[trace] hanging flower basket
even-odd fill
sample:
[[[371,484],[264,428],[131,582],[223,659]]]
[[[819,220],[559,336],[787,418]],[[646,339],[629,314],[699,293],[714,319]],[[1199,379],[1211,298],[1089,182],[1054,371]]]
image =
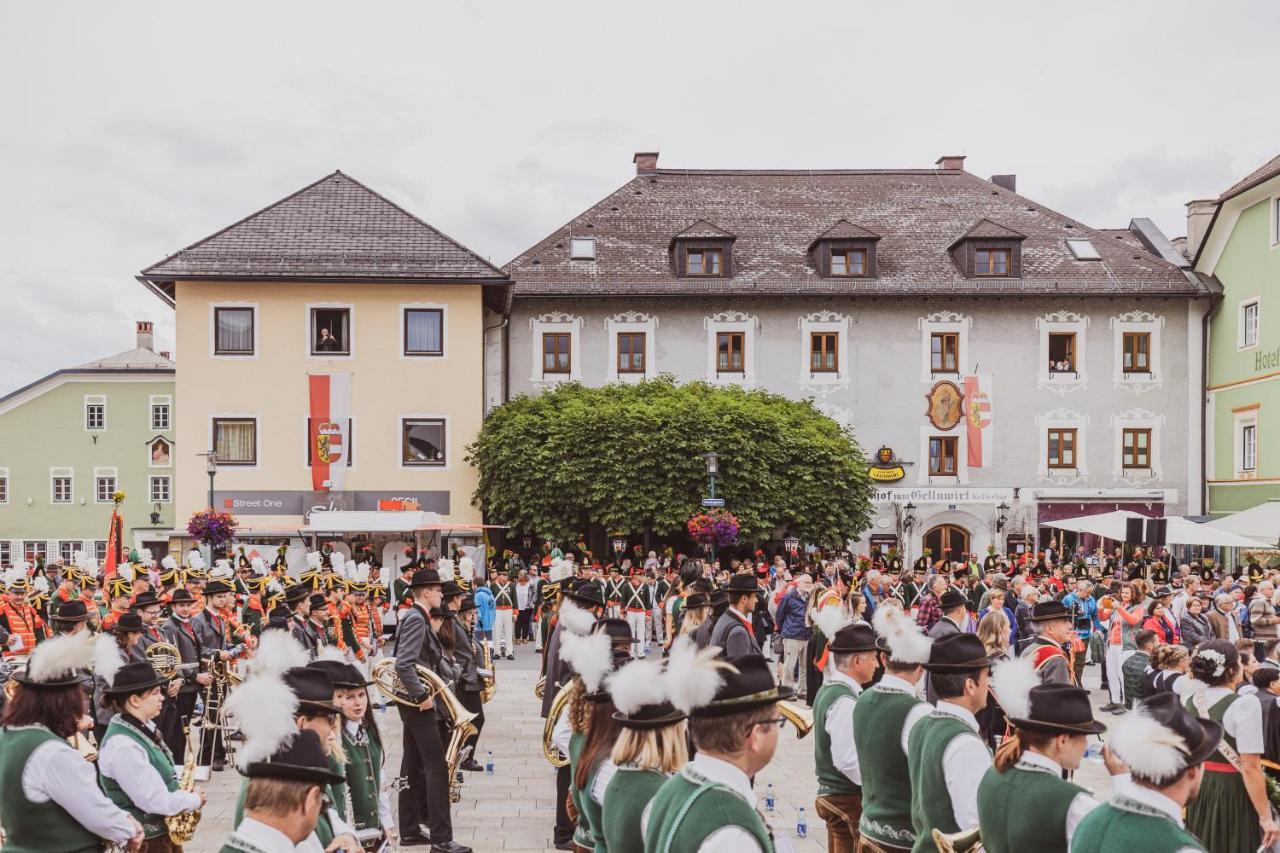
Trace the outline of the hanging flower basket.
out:
[[[188,522],[187,531],[190,536],[199,541],[207,543],[214,548],[219,548],[233,539],[238,523],[232,514],[209,509],[196,512]]]
[[[734,544],[738,538],[740,526],[737,517],[724,509],[712,509],[695,515],[688,520],[687,527],[690,537],[695,541],[705,546],[713,545],[723,547]]]

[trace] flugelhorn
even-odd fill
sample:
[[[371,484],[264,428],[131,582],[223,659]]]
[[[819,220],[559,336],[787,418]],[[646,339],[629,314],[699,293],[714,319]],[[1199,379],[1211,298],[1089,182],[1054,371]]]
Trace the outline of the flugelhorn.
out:
[[[544,724],[543,739],[542,739],[544,755],[551,764],[557,768],[567,766],[570,762],[569,757],[562,754],[552,743],[552,738],[555,727],[561,713],[566,712],[566,706],[571,701],[577,680],[571,680],[557,692],[550,707]]]
[[[814,723],[812,710],[798,703],[787,701],[778,701],[777,707],[780,714],[795,726],[797,739],[803,738],[812,730]]]

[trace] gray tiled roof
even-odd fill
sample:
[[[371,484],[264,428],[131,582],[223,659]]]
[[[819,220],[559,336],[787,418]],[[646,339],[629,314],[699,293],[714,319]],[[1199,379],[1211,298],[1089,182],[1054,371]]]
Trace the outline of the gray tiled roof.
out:
[[[232,278],[308,280],[448,280],[505,281],[505,274],[479,256],[349,176],[336,172],[145,269],[141,277],[151,281]]]
[[[1219,203],[1225,201],[1275,177],[1280,175],[1280,156],[1276,156],[1225,191],[1218,199]]]
[[[174,361],[143,346],[119,353],[79,365],[74,370],[83,371],[106,370],[110,371],[131,370],[173,370],[177,367]]]
[[[570,296],[711,294],[916,295],[1031,294],[1194,294],[1204,292],[1170,263],[976,176],[957,169],[756,171],[659,169],[655,173],[639,175],[506,265],[518,296]],[[983,220],[996,224],[1000,232],[1023,236],[1021,279],[963,278],[946,249]],[[807,249],[842,218],[878,235],[876,279],[823,279],[811,266]],[[672,238],[702,219],[735,236],[733,277],[685,279],[676,277],[668,252]],[[588,262],[569,260],[569,235],[586,233],[596,237],[596,259]],[[1064,244],[1069,237],[1095,238],[1102,261],[1077,261]]]

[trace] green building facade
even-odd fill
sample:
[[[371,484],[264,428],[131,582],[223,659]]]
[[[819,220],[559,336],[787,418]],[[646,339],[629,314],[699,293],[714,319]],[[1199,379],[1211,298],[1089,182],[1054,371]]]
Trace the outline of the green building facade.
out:
[[[1220,282],[1223,295],[1210,320],[1208,351],[1206,432],[1209,457],[1207,484],[1209,513],[1219,515],[1243,510],[1280,496],[1280,157],[1275,158],[1210,202],[1191,202],[1189,220],[1189,249],[1199,245],[1195,258],[1195,270]],[[1197,218],[1207,222],[1202,240],[1196,240]]]
[[[56,372],[0,398],[0,567],[19,559],[69,562],[76,549],[105,558],[114,494],[123,490],[123,548],[148,547],[157,561],[165,554],[173,525],[174,465],[174,363],[167,354],[154,352],[152,323],[137,323],[137,347],[103,359]]]

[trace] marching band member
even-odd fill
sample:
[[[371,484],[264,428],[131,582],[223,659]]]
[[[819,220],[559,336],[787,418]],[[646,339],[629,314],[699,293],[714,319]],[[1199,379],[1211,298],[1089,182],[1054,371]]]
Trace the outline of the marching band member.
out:
[[[311,593],[309,586],[300,583],[286,589],[283,604],[291,610],[290,629],[293,636],[312,658],[317,655],[319,644],[319,640],[309,621]]]
[[[90,668],[94,655],[94,639],[86,633],[49,639],[32,651],[26,669],[11,676],[17,687],[6,705],[0,735],[0,822],[5,832],[5,849],[16,851],[97,851],[102,839],[118,845],[141,845],[144,836],[141,824],[101,793],[93,766],[66,740],[79,731],[84,712],[83,672]]]
[[[631,654],[633,658],[644,657],[644,650],[647,639],[647,625],[653,605],[652,589],[644,581],[645,570],[639,566],[634,566],[627,583],[621,587],[620,592],[622,603],[622,609],[633,636],[638,642],[632,646]]]
[[[514,660],[514,648],[513,621],[517,606],[517,593],[508,578],[507,567],[499,566],[496,571],[496,580],[489,585],[495,601],[496,613],[494,632],[494,655],[495,659],[504,657],[508,660]]]
[[[134,573],[132,566],[125,564],[118,566],[116,575],[105,582],[104,587],[109,606],[108,611],[100,618],[100,630],[109,632],[119,616],[128,611],[133,593],[132,584]]]
[[[107,680],[106,697],[114,713],[104,735],[99,741],[98,770],[100,786],[111,801],[128,812],[143,828],[143,853],[181,853],[182,847],[170,842],[164,817],[202,808],[206,800],[206,794],[178,790],[179,781],[175,763],[154,722],[161,712],[167,680],[158,675],[150,663],[144,660],[121,664],[118,658],[113,671],[109,664],[105,672],[100,663],[96,675]],[[137,614],[124,614],[122,621]]]
[[[347,583],[347,596],[338,609],[344,643],[359,668],[367,673],[380,637],[376,617],[376,608],[368,601],[370,567],[368,563],[358,563],[354,569],[352,577]]]
[[[697,755],[657,790],[641,819],[646,851],[677,853],[773,853],[776,847],[772,831],[758,810],[751,779],[773,759],[784,718],[778,715],[777,702],[794,697],[793,689],[776,685],[770,663],[757,653],[729,659],[722,680],[707,677],[716,687],[711,702],[692,709],[689,726]]]
[[[1074,628],[1071,611],[1059,601],[1051,600],[1037,603],[1033,606],[1031,620],[1037,634],[1022,652],[1021,657],[1030,660],[1044,683],[1073,684],[1073,667],[1062,647],[1074,638]]]
[[[335,680],[335,702],[343,711],[341,738],[346,760],[344,767],[347,797],[336,805],[341,815],[354,828],[357,839],[368,849],[378,849],[377,842],[384,839],[394,842],[394,826],[388,794],[382,788],[382,770],[385,759],[385,748],[370,705],[367,689],[371,682],[355,665],[345,663],[342,674]]]
[[[977,789],[982,776],[991,765],[991,755],[979,732],[979,727],[974,715],[986,705],[989,673],[993,657],[974,634],[958,633],[936,638],[931,647],[929,660],[924,666],[939,697],[937,705],[928,715],[916,718],[910,729],[903,731],[908,741],[908,767],[911,785],[911,811],[916,840],[912,849],[918,853],[933,848],[931,831],[935,828],[947,834],[977,826]]]
[[[442,587],[444,608],[452,616],[445,621],[444,630],[452,632],[453,655],[458,665],[458,676],[454,691],[461,705],[476,715],[472,723],[477,732],[468,739],[467,744],[472,747],[471,753],[462,765],[462,769],[470,771],[480,771],[484,768],[475,760],[475,746],[484,724],[484,711],[481,696],[484,683],[479,671],[479,664],[483,659],[482,654],[477,652],[473,633],[465,625],[460,612],[465,600],[462,588],[454,581],[446,581]]]
[[[50,631],[44,620],[28,600],[31,587],[27,574],[30,565],[19,559],[16,564],[4,573],[5,599],[0,605],[0,626],[9,636],[8,642],[3,651],[3,657],[24,656],[30,655],[35,647],[50,636]]]
[[[568,634],[564,637],[562,651],[564,662],[572,668],[581,687],[574,693],[567,714],[572,733],[567,742],[570,777],[569,795],[577,815],[576,826],[573,835],[573,847],[580,851],[592,851],[595,847],[588,807],[584,801],[591,790],[590,780],[606,757],[601,746],[607,742],[611,752],[613,738],[617,735],[616,723],[612,719],[612,706],[607,711],[601,710],[610,697],[600,689],[615,660],[611,640],[605,632],[594,632],[589,634]],[[595,747],[590,756],[592,764],[584,764],[587,744],[594,730],[597,734]],[[597,823],[602,818],[597,809]]]
[[[222,613],[229,606],[233,596],[232,585],[221,579],[215,579],[208,582],[204,589],[205,607],[191,618],[191,626],[198,640],[202,658],[208,661],[211,672],[217,663],[226,666],[242,650],[243,646],[232,646],[230,638],[230,625]],[[198,761],[199,766],[212,766],[213,771],[221,771],[225,765],[225,748],[222,729],[215,727],[205,732]],[[219,694],[216,689],[205,693],[205,715],[207,719],[217,719]],[[215,673],[215,680],[220,680]]]
[[[171,615],[160,631],[165,641],[175,646],[184,665],[182,677],[183,682],[176,698],[176,717],[174,730],[166,733],[166,741],[173,755],[185,755],[186,738],[185,729],[193,715],[198,694],[212,683],[214,674],[202,670],[201,663],[209,658],[210,652],[205,651],[191,621],[196,609],[196,601],[187,589],[177,588],[170,597]]]
[[[107,729],[117,710],[110,702],[109,690],[111,685],[110,676],[124,663],[146,661],[138,642],[145,630],[141,617],[135,612],[127,612],[118,618],[110,631],[98,634],[95,641],[94,694],[93,704],[95,721],[94,734],[96,742],[101,745]]]

